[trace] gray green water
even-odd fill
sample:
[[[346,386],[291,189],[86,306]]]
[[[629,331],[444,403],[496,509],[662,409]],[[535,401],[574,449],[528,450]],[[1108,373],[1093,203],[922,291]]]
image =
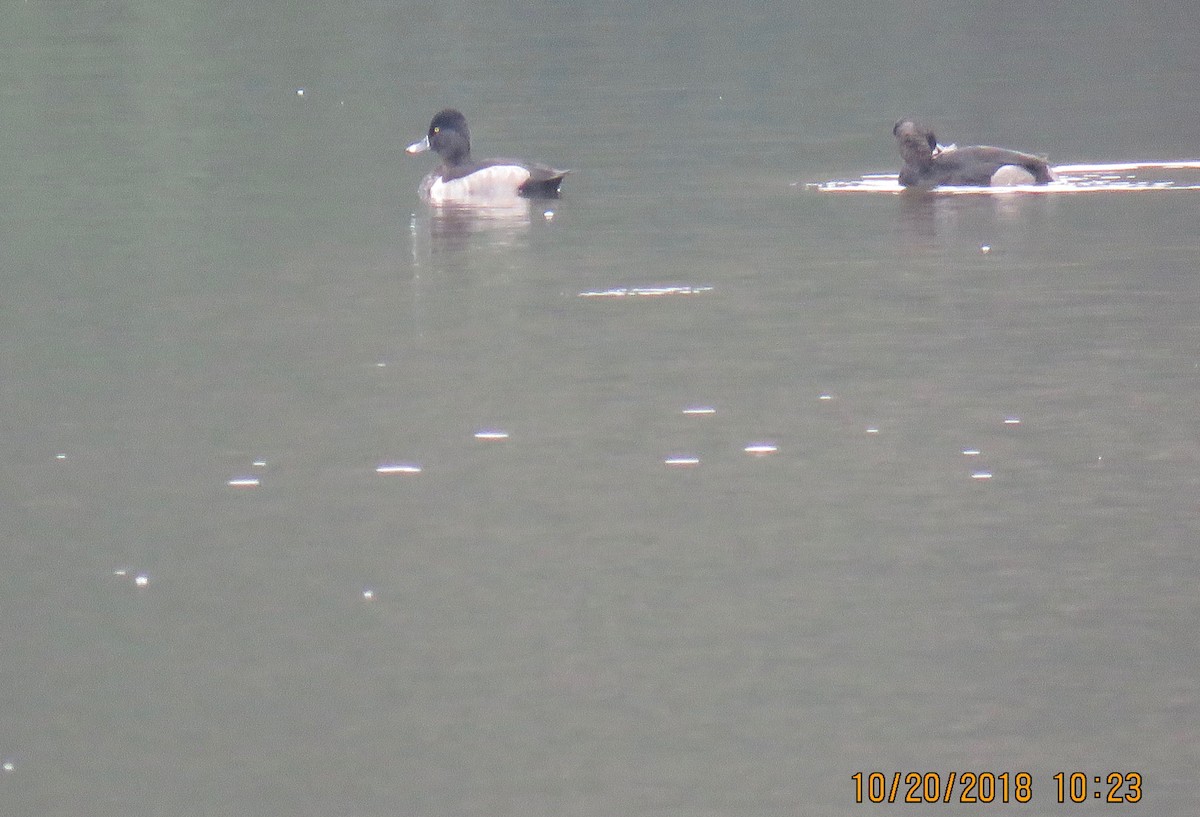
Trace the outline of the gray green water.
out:
[[[320,8],[272,1],[255,4],[164,2],[12,3],[0,32],[4,143],[0,235],[3,466],[0,470],[0,813],[15,815],[838,815],[936,808],[854,804],[854,772],[1031,772],[1034,803],[970,807],[985,813],[1194,815],[1200,754],[1197,549],[1200,526],[1199,194],[1187,191],[1105,196],[925,199],[817,194],[804,184],[896,169],[891,122],[921,114],[956,142],[985,141],[1048,154],[1054,163],[1197,158],[1200,91],[1195,4],[980,3],[965,11],[927,3],[753,4],[435,4],[349,2]],[[522,156],[573,168],[560,201],[488,220],[427,211],[414,192],[429,163],[401,152],[447,104],[467,112],[480,155]],[[1053,773],[1141,772],[1140,806],[1058,805]],[[672,287],[670,294],[580,298],[581,293]],[[376,472],[395,462],[420,466],[418,474]]]

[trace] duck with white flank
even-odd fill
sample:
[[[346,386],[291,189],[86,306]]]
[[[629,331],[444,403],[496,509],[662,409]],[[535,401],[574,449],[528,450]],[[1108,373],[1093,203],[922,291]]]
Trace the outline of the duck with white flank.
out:
[[[903,119],[894,124],[893,131],[899,151],[905,163],[899,174],[899,183],[905,187],[931,188],[941,185],[966,186],[1004,186],[1046,184],[1054,179],[1045,158],[1039,156],[991,146],[941,147],[930,129],[910,119]]]
[[[455,109],[446,109],[434,115],[425,138],[405,148],[408,153],[416,154],[431,150],[439,154],[443,162],[424,178],[419,187],[420,198],[436,204],[467,204],[523,197],[530,198],[557,198],[562,180],[569,171],[504,159],[472,160],[469,129],[464,115]]]

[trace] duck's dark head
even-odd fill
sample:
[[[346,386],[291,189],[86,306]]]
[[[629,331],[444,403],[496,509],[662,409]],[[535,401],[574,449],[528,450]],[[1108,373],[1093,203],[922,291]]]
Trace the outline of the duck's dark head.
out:
[[[414,154],[432,150],[437,153],[450,165],[466,162],[470,156],[470,136],[467,122],[463,114],[453,109],[446,109],[434,115],[425,138],[407,147],[405,151]]]
[[[911,119],[906,118],[896,122],[893,128],[893,134],[897,140],[897,145],[901,156],[906,164],[921,167],[927,167],[932,163],[933,155],[937,147],[936,137],[930,129]]]

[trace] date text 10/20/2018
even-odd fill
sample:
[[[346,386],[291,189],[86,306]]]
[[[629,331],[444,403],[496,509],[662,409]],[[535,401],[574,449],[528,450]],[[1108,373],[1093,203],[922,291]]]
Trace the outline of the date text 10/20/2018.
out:
[[[1034,798],[1034,783],[1031,773],[952,772],[942,773],[894,772],[890,776],[881,772],[859,773],[852,774],[856,803],[960,803],[967,804],[1001,802],[1030,803]],[[1055,800],[1059,804],[1098,801],[1115,804],[1140,802],[1142,795],[1142,775],[1137,772],[1113,772],[1100,775],[1089,775],[1082,772],[1067,773],[1059,772],[1053,775]]]

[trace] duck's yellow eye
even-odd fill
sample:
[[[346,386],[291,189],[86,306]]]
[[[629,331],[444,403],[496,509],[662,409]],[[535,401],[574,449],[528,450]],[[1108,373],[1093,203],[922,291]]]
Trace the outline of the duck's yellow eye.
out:
[[[433,133],[435,133],[435,134],[440,132],[440,127],[434,127],[433,129]]]

